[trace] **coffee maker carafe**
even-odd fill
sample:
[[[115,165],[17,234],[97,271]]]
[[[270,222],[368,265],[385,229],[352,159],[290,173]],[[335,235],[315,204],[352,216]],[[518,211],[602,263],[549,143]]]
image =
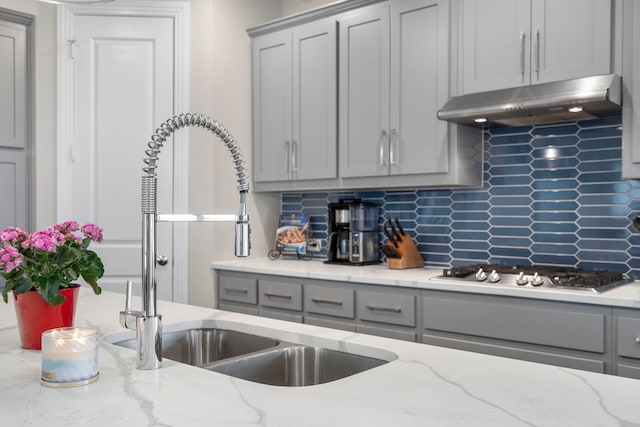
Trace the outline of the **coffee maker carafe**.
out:
[[[329,230],[327,263],[339,263],[355,265],[375,264],[379,262],[378,247],[378,206],[373,203],[355,200],[341,200],[337,203],[328,204],[328,224]]]

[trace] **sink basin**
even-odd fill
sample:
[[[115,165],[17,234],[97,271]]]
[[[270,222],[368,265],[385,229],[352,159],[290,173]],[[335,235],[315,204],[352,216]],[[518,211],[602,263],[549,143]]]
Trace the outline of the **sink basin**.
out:
[[[208,367],[210,370],[243,379],[264,384],[283,386],[304,386],[320,384],[337,380],[388,363],[384,360],[312,346],[294,345],[257,353],[243,357],[221,362]]]
[[[259,351],[277,346],[280,343],[277,339],[249,334],[231,330],[212,328],[197,328],[165,333],[162,336],[162,357],[168,359],[199,367],[206,366],[216,361]],[[136,349],[136,339],[131,339],[123,341],[115,342],[114,344],[132,349]]]
[[[350,376],[387,363],[395,357],[387,360],[315,346],[288,342],[273,338],[233,330],[214,327],[198,327],[169,332],[164,332],[162,336],[162,357],[168,359],[253,382],[279,386],[305,386],[326,383]],[[110,339],[106,340],[116,345],[132,349],[136,349],[136,339]]]

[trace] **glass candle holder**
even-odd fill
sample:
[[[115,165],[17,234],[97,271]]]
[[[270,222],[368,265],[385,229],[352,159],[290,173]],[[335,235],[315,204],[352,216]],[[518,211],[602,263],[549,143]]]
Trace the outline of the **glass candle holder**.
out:
[[[94,382],[98,379],[98,337],[97,330],[89,328],[66,327],[51,329],[42,333],[42,367],[41,384],[50,387],[71,387],[85,385]]]

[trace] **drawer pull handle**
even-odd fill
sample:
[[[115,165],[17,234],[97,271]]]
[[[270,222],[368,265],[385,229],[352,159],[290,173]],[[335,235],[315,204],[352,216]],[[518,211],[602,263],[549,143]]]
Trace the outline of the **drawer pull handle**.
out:
[[[640,343],[640,337],[636,337],[635,340],[636,343]]]
[[[401,313],[403,309],[399,308],[383,307],[367,305],[366,307],[371,311],[388,312],[397,313]]]
[[[285,295],[269,293],[265,292],[264,295],[269,298],[280,298],[290,300],[292,300],[292,296],[290,295]]]
[[[246,289],[238,289],[226,287],[223,289],[227,292],[231,293],[235,293],[248,294],[248,290]]]
[[[322,299],[312,298],[311,301],[315,303],[323,304],[327,304],[334,305],[343,306],[343,302],[342,301],[338,301],[326,300]]]

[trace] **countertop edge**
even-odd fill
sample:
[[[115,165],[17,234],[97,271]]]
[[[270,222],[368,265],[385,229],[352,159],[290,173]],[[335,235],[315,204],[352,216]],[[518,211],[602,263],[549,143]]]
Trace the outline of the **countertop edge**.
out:
[[[422,290],[433,290],[513,297],[626,308],[640,308],[640,282],[635,281],[601,293],[587,291],[538,288],[534,289],[497,285],[471,283],[467,284],[446,282],[437,278],[443,272],[438,268],[419,268],[403,270],[390,270],[383,264],[367,266],[350,266],[327,264],[317,260],[306,261],[290,259],[270,260],[266,258],[218,261],[210,263],[211,269],[239,272],[342,282],[393,287],[398,287]]]

